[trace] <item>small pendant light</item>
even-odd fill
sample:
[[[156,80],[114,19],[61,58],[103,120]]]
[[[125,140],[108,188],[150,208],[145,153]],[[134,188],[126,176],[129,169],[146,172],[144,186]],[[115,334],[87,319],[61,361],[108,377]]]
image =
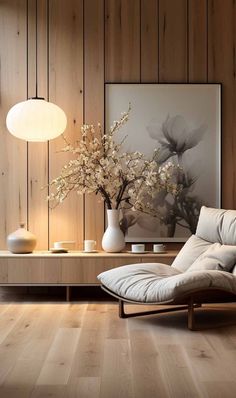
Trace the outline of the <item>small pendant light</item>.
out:
[[[25,101],[15,104],[9,111],[7,115],[6,122],[7,127],[10,133],[16,137],[31,142],[42,142],[50,140],[57,137],[63,133],[66,128],[67,120],[65,113],[60,107],[53,103],[46,101],[43,97],[38,97],[37,82],[38,78],[37,67],[37,49],[38,45],[37,18],[37,0],[36,1],[36,96]]]

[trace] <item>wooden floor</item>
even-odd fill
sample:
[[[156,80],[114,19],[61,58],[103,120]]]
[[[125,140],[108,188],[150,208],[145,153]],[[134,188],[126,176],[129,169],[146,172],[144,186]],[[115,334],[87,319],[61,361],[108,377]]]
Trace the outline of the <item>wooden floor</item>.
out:
[[[186,327],[187,321],[186,312],[158,315],[122,320],[117,317],[117,303],[109,302],[92,303],[24,302],[1,302],[0,307],[0,397],[15,398],[38,397],[121,398],[157,398],[167,397],[182,398],[201,397],[224,398],[236,398],[236,304],[228,305],[216,305],[197,310],[197,322],[203,329],[211,325],[212,329],[191,333]],[[228,326],[213,328],[220,321]],[[138,310],[132,306],[127,309]]]

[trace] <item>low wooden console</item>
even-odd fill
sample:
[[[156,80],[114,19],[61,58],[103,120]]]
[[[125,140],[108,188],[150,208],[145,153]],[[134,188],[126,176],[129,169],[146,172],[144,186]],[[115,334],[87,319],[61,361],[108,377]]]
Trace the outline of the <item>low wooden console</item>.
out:
[[[61,254],[53,254],[49,252],[35,252],[31,254],[13,254],[6,251],[0,251],[0,286],[11,286],[22,285],[26,286],[49,285],[56,285],[67,286],[67,298],[69,298],[69,287],[83,285],[98,285],[97,275],[102,272],[122,265],[137,263],[151,263],[155,262],[171,264],[178,252],[174,251],[169,251],[163,254],[151,253],[141,254],[119,253],[104,253],[106,252],[90,253],[72,252]]]

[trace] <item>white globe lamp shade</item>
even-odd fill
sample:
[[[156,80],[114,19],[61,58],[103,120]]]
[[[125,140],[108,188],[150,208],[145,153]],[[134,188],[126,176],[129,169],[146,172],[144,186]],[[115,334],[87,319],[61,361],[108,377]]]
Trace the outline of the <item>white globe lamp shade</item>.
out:
[[[35,98],[15,104],[9,111],[7,115],[6,122],[7,127],[11,134],[16,137],[31,142],[44,142],[55,138],[62,134],[66,128],[67,120],[65,113],[62,109],[53,103],[47,101],[42,98]]]

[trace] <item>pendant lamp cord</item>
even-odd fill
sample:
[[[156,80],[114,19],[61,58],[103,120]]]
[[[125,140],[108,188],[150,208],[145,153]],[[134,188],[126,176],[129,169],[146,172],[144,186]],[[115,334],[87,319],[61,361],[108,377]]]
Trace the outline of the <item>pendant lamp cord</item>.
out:
[[[36,55],[35,59],[36,65],[35,69],[36,87],[36,98],[38,98],[38,0],[36,0],[35,14],[36,22],[35,27],[36,25],[35,40],[35,51],[36,51],[35,55]]]
[[[31,99],[35,99],[44,100],[44,98],[42,97],[38,97],[38,0],[35,0],[35,87],[36,85],[35,92],[35,97],[31,97]]]

